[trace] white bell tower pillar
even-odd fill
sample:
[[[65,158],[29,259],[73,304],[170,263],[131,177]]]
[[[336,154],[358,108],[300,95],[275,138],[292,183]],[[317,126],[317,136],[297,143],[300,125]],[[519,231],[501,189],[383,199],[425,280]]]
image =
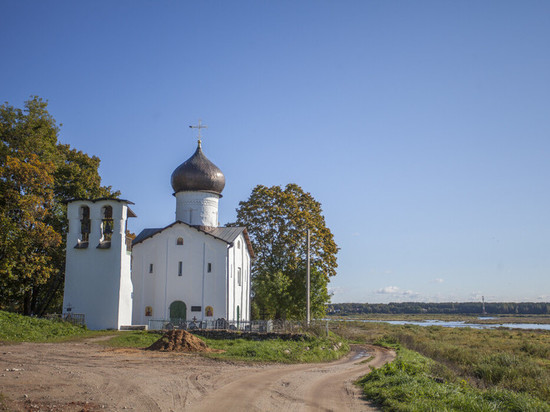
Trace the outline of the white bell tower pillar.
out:
[[[131,255],[130,239],[126,237],[127,218],[136,216],[128,206],[129,201],[118,199],[102,199],[91,200],[74,200],[68,203],[67,210],[69,225],[67,236],[65,282],[63,305],[63,314],[84,314],[86,326],[90,329],[118,329],[124,325],[131,325],[132,308]]]

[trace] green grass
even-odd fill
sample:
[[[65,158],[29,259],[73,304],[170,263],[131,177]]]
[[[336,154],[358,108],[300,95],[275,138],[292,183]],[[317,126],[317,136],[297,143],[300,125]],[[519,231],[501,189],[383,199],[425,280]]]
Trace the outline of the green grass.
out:
[[[260,341],[254,341],[242,339],[230,340],[225,340],[203,339],[210,348],[226,350],[224,353],[211,353],[206,356],[223,359],[246,360],[269,362],[289,363],[310,362],[324,362],[338,359],[349,352],[349,345],[343,339],[335,337],[325,338],[312,337],[301,341],[293,341],[277,339]]]
[[[220,359],[288,363],[311,362],[322,362],[338,359],[349,352],[349,346],[346,341],[332,334],[329,338],[310,337],[299,341],[291,341],[278,339],[258,341],[242,339],[208,339],[198,336],[211,348],[224,350],[224,353],[204,353],[205,356]],[[148,347],[162,336],[157,332],[133,331],[131,332],[120,332],[114,337],[98,344],[115,347],[142,348]]]
[[[550,411],[550,405],[528,394],[514,392],[510,390],[494,388],[486,390],[473,387],[465,380],[449,381],[454,375],[444,366],[413,351],[397,347],[397,357],[393,362],[373,371],[358,382],[363,387],[365,395],[387,411]]]
[[[208,353],[207,356],[224,359],[292,363],[297,362],[320,362],[338,359],[349,351],[349,346],[346,341],[332,334],[329,338],[312,337],[299,341],[285,341],[280,339],[260,341],[250,341],[245,339],[227,340],[202,339],[212,348],[224,350],[224,353]],[[114,336],[109,340],[96,342],[102,345],[114,347],[146,348],[159,339],[161,335],[157,332],[137,331],[120,332],[116,331],[89,331],[83,327],[73,325],[69,323],[28,317],[8,312],[0,311],[0,342],[8,343],[21,342],[56,342],[81,339],[109,334]]]
[[[3,311],[0,311],[0,341],[8,343],[17,342],[53,342],[91,335],[90,331],[83,327],[70,324],[71,323],[29,317]]]
[[[436,326],[425,327],[410,325],[392,325],[381,323],[340,322],[334,326],[337,331],[348,339],[360,342],[374,343],[381,341],[397,343],[406,348],[417,352],[432,360],[440,372],[445,374],[445,379],[450,382],[466,381],[472,386],[481,389],[490,388],[496,391],[510,391],[531,396],[545,402],[550,403],[550,331],[511,330],[505,329],[484,330],[465,328],[447,328]]]

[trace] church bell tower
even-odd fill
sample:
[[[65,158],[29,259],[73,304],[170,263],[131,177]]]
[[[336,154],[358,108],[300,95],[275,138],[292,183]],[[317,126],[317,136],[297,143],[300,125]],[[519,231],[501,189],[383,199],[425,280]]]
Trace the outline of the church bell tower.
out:
[[[89,329],[118,329],[122,326],[131,324],[132,307],[131,256],[131,239],[126,237],[127,219],[136,216],[128,206],[133,203],[123,199],[102,198],[98,199],[76,199],[69,202],[67,206],[69,229],[67,236],[65,282],[63,305],[63,315],[83,314],[85,323]]]

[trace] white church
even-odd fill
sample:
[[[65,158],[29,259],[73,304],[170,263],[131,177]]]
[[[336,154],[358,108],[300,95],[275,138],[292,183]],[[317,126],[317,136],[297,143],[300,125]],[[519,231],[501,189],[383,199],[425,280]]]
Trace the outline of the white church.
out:
[[[220,227],[218,221],[218,206],[225,184],[225,176],[201,151],[200,124],[198,146],[193,155],[173,171],[171,183],[176,201],[175,221],[166,227],[145,229],[132,240],[126,236],[128,218],[136,217],[130,207],[133,203],[127,200],[106,198],[98,199],[75,199],[68,203],[69,231],[67,235],[66,269],[63,308],[64,314],[84,314],[87,327],[91,329],[117,329],[129,325],[148,325],[149,320],[176,320],[211,321],[222,319],[229,321],[250,321],[250,269],[253,252],[245,227]]]

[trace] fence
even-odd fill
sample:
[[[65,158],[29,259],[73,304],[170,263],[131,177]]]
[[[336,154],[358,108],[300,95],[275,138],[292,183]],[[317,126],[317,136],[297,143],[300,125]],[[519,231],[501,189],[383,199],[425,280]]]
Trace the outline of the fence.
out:
[[[78,314],[67,313],[63,314],[49,314],[44,316],[44,318],[51,320],[58,321],[63,321],[68,322],[74,325],[81,326],[85,326],[85,315],[83,314]]]
[[[148,327],[149,330],[163,330],[182,329],[186,330],[201,329],[208,329],[231,330],[247,332],[262,332],[269,333],[273,332],[280,333],[295,333],[312,332],[320,336],[328,333],[328,320],[318,320],[312,321],[308,324],[304,321],[272,320],[238,321],[228,321],[224,319],[199,321],[197,320],[169,319],[171,320],[149,320]]]
[[[224,319],[199,321],[198,320],[169,319],[171,320],[149,320],[148,325],[148,330],[162,330],[183,329],[187,330],[200,329],[243,330],[259,332],[271,332],[273,329],[273,325],[272,321],[228,321]]]

